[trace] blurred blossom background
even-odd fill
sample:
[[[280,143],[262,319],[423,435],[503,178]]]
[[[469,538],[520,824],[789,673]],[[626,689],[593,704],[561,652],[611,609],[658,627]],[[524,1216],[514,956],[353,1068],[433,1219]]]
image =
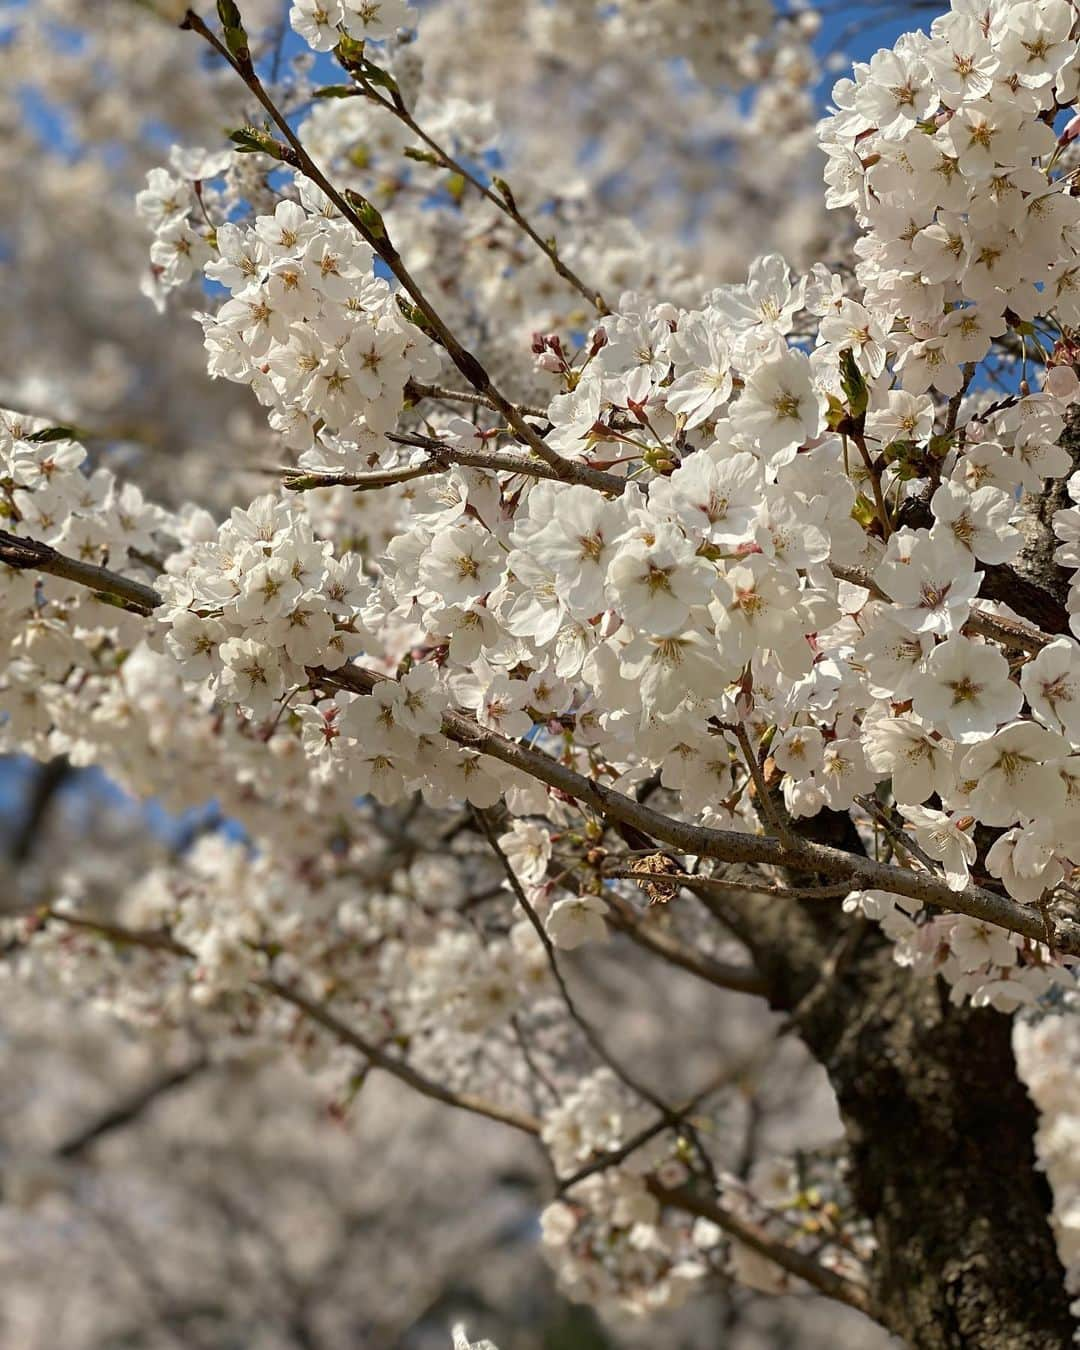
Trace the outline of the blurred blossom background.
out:
[[[605,1323],[559,1296],[539,1249],[538,1217],[550,1184],[530,1140],[416,1097],[378,1075],[343,1097],[336,1074],[309,1073],[247,1042],[206,1047],[187,1026],[132,1030],[82,996],[74,962],[67,997],[5,978],[0,999],[0,1345],[6,1350],[361,1350],[446,1350],[456,1320],[507,1350],[599,1350],[603,1348],[879,1350],[889,1338],[854,1312],[810,1298],[761,1296],[718,1279],[713,1293],[647,1322]],[[824,211],[814,127],[838,73],[933,13],[916,5],[825,5],[822,14],[718,1],[694,44],[669,42],[664,5],[490,0],[429,0],[419,6],[414,55],[433,106],[473,105],[478,138],[498,140],[491,158],[521,192],[555,197],[583,255],[598,250],[609,296],[633,285],[683,304],[697,284],[741,280],[752,257],[776,250],[797,269],[839,253],[849,222]],[[149,233],[132,200],[174,144],[216,151],[249,114],[243,87],[175,24],[184,7],[158,0],[6,0],[0,21],[0,404],[76,428],[92,456],[161,501],[198,503],[218,517],[265,489],[282,456],[248,387],[207,378],[201,329],[180,301],[159,310],[148,268]],[[244,833],[208,783],[206,806],[179,813],[166,802],[136,802],[99,773],[61,759],[42,764],[0,759],[0,905],[15,914],[71,889],[107,896],[216,835],[243,849]],[[462,275],[472,287],[466,322],[492,373],[527,395],[529,331],[548,319],[573,324],[546,293],[546,267],[520,299],[518,350],[483,349],[486,236],[475,216],[440,198],[415,206],[416,184],[365,125],[342,137],[352,104],[309,105],[298,93],[294,111],[312,151],[331,155],[401,224],[394,237],[426,286],[453,306]],[[632,946],[620,939],[567,961],[586,1008],[622,1010],[608,1034],[624,1058],[673,1097],[761,1043],[772,1023],[764,1007],[667,968],[660,988]],[[779,1153],[828,1147],[840,1130],[827,1080],[792,1037],[780,1037],[750,1071],[723,1121],[728,1166],[746,1176]],[[262,67],[296,89],[335,78],[329,57],[315,61],[289,28],[282,0],[241,0]],[[377,552],[381,532],[375,503],[353,500],[355,534]],[[594,238],[597,211],[616,223]]]

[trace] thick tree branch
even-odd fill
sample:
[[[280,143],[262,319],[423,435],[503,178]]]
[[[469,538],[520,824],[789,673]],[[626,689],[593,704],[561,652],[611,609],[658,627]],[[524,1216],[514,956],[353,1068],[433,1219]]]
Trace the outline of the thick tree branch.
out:
[[[950,889],[943,877],[887,864],[798,838],[786,843],[771,837],[705,827],[671,818],[568,768],[542,752],[500,736],[462,714],[450,712],[444,715],[443,734],[457,743],[490,756],[586,804],[606,818],[627,825],[686,854],[731,862],[764,864],[826,875],[849,881],[852,889],[879,889],[995,924],[1041,943],[1046,939],[1042,917],[1010,899],[971,885],[958,892]],[[368,693],[387,677],[351,664],[331,673],[312,671],[313,677],[358,693]],[[1066,955],[1080,955],[1080,926],[1059,919],[1056,924],[1056,950]]]
[[[140,612],[148,612],[162,603],[161,596],[150,587],[108,569],[83,563],[60,553],[47,544],[15,535],[0,528],[0,562],[17,570],[37,570],[88,587],[104,597],[119,600]]]
[[[443,720],[443,734],[460,745],[488,755],[586,804],[609,820],[622,823],[685,854],[730,862],[761,864],[816,873],[848,882],[853,889],[879,889],[994,924],[1041,943],[1047,938],[1043,917],[1009,898],[970,884],[961,891],[951,890],[942,876],[899,867],[797,837],[785,842],[772,837],[699,826],[670,817],[569,768],[544,753],[501,736],[460,713],[447,712]],[[103,594],[116,594],[146,613],[163,602],[155,590],[106,569],[73,562],[49,547],[0,532],[0,560],[21,568],[33,568],[80,582]],[[315,681],[365,695],[389,677],[351,663],[332,672],[313,667],[309,672]],[[1058,918],[1054,922],[1055,951],[1063,955],[1080,956],[1080,925]],[[5,552],[5,540],[17,546]]]

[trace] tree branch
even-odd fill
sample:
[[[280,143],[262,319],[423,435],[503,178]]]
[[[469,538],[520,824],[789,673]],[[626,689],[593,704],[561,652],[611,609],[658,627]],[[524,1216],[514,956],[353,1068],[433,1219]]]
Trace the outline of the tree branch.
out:
[[[405,388],[406,397],[415,401],[426,400],[458,402],[476,406],[481,406],[496,410],[496,405],[486,396],[473,392],[426,384],[410,379]],[[519,411],[524,415],[544,421],[548,420],[547,414],[544,410],[519,403]]]
[[[627,1071],[610,1051],[595,1029],[579,1010],[570,993],[558,964],[554,944],[523,888],[493,829],[487,812],[474,807],[474,813],[489,844],[505,873],[516,898],[526,914],[544,949],[551,972],[568,1015],[596,1054],[631,1091],[649,1102],[666,1115],[671,1115],[671,1108],[656,1094]]]
[[[489,1118],[531,1135],[539,1135],[539,1123],[532,1115],[504,1108],[468,1093],[457,1093],[420,1073],[398,1057],[389,1054],[344,1023],[324,1005],[309,999],[297,991],[270,978],[252,980],[254,986],[290,1004],[341,1041],[362,1053],[372,1065],[395,1077],[422,1095],[460,1109]],[[163,952],[195,961],[195,954],[174,939],[168,932],[136,930],[47,908],[43,917],[93,932],[117,942]]]
[[[75,1160],[101,1138],[132,1123],[162,1096],[187,1083],[210,1067],[208,1059],[200,1056],[187,1064],[161,1076],[137,1090],[122,1101],[107,1110],[83,1128],[71,1135],[54,1150],[55,1156],[66,1160]]]
[[[376,1067],[385,1071],[422,1095],[462,1110],[485,1117],[536,1137],[539,1133],[540,1125],[536,1118],[528,1114],[501,1107],[469,1093],[458,1093],[421,1074],[403,1061],[383,1051],[340,1020],[323,1005],[308,999],[298,992],[272,979],[257,981],[258,986],[297,1008],[308,1018],[332,1033],[337,1039],[359,1051]]]
[[[364,95],[397,118],[423,142],[440,162],[441,166],[459,175],[509,219],[527,236],[548,259],[556,273],[574,289],[603,317],[611,312],[601,293],[586,284],[560,257],[555,239],[544,239],[522,214],[508,185],[498,179],[494,180],[501,189],[498,193],[494,191],[436,142],[415,120],[402,103],[382,98],[372,86],[361,78]]]
[[[501,736],[459,713],[445,713],[442,733],[460,745],[488,755],[588,805],[607,819],[621,822],[686,854],[731,862],[754,863],[820,873],[850,882],[851,889],[879,889],[995,924],[1041,943],[1046,939],[1042,918],[1010,899],[972,885],[954,892],[939,875],[913,871],[796,837],[786,843],[772,837],[699,826],[669,817],[566,767],[544,753]],[[359,693],[368,693],[387,677],[352,664],[331,672],[312,671],[313,678]],[[1066,955],[1080,955],[1080,924],[1056,920],[1056,950]]]
[[[966,630],[996,641],[1009,648],[1036,653],[1055,639],[1033,625],[987,614],[973,609],[964,625]],[[888,600],[887,596],[870,574],[859,569],[831,563],[830,569],[835,577],[867,590],[877,599]],[[987,568],[984,573],[983,587],[987,590],[986,598],[998,599],[1006,603],[1015,602],[1015,589],[987,586],[988,578],[994,575],[993,569]],[[1067,622],[1063,631],[1067,631]]]
[[[610,911],[609,920],[614,927],[644,949],[693,974],[716,987],[760,997],[767,996],[767,983],[754,967],[721,962],[685,946],[640,918],[631,906],[613,895],[605,895]],[[640,880],[644,874],[625,871],[604,874]],[[672,879],[665,875],[664,880]]]
[[[669,817],[557,762],[545,753],[503,737],[462,714],[448,711],[444,716],[442,733],[458,744],[501,761],[591,807],[607,819],[625,824],[686,854],[728,862],[755,863],[814,872],[849,882],[853,889],[879,889],[988,922],[1042,943],[1047,937],[1042,916],[1015,901],[972,885],[954,892],[938,874],[909,870],[796,837],[787,841],[735,831],[704,827]],[[105,594],[113,593],[130,602],[138,596],[137,608],[143,613],[163,603],[158,592],[104,568],[77,563],[45,545],[0,533],[0,560],[21,568],[34,568],[75,580]],[[308,671],[314,681],[366,695],[389,677],[351,663],[332,672],[314,666]],[[1063,955],[1080,956],[1080,925],[1057,918],[1055,922],[1055,950]],[[7,539],[16,547],[4,551]]]
[[[108,569],[84,563],[60,553],[47,544],[15,535],[0,528],[0,562],[17,570],[37,570],[88,587],[104,597],[114,597],[139,612],[146,613],[162,603],[161,596],[150,587]]]
[[[869,1294],[863,1287],[823,1266],[812,1258],[770,1237],[758,1226],[733,1214],[690,1185],[667,1189],[655,1182],[649,1182],[649,1188],[661,1202],[711,1221],[730,1236],[791,1274],[801,1279],[825,1296],[848,1305],[870,1316],[872,1312]]]

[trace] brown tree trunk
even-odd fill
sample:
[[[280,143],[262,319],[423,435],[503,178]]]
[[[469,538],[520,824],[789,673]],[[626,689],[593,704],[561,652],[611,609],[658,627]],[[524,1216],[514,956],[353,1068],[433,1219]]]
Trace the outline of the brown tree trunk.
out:
[[[767,981],[773,1006],[790,1014],[805,1043],[826,1069],[838,1099],[850,1151],[855,1202],[873,1226],[878,1246],[870,1286],[876,1319],[916,1350],[1067,1350],[1076,1329],[1050,1224],[1051,1194],[1033,1154],[1037,1112],[1017,1072],[1011,1044],[1011,1019],[991,1010],[954,1006],[941,979],[927,979],[895,964],[892,945],[874,924],[820,906],[720,899],[702,893],[702,898],[750,947]]]
[[[879,1320],[913,1346],[933,1350],[984,1347],[991,1350],[1065,1350],[1075,1330],[1048,1216],[1052,1199],[1044,1175],[1035,1168],[1036,1110],[1018,1076],[1011,1043],[1011,1019],[991,1010],[950,1005],[943,982],[916,976],[895,964],[890,944],[875,931],[854,956],[831,996],[799,1024],[807,1044],[827,1069],[839,1101],[851,1152],[855,1200],[872,1222],[879,1246],[871,1291]]]

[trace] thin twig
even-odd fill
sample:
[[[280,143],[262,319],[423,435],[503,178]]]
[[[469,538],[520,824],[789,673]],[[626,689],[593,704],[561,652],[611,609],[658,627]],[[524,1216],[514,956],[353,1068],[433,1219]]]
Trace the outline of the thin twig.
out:
[[[963,377],[961,386],[948,402],[945,427],[945,436],[951,436],[955,430],[961,405],[976,372],[976,362],[967,362],[963,367]]]
[[[865,793],[854,796],[854,801],[876,820],[889,835],[894,844],[898,843],[908,854],[915,858],[932,872],[936,872],[936,864],[914,839],[897,824],[877,800]]]
[[[387,433],[386,439],[392,443],[426,449],[433,458],[466,466],[522,474],[532,477],[581,484],[606,493],[621,495],[627,486],[627,480],[581,462],[566,460],[557,470],[533,457],[505,452],[498,454],[450,444],[444,441],[417,433]]]
[[[398,1079],[422,1095],[466,1111],[489,1118],[534,1136],[539,1134],[540,1124],[533,1116],[492,1103],[468,1093],[458,1093],[425,1076],[401,1059],[388,1053],[343,1022],[324,1005],[309,999],[297,991],[271,978],[253,979],[254,986],[294,1006],[310,1020],[320,1025],[341,1042],[359,1051],[371,1064]],[[48,909],[42,913],[48,919],[95,932],[116,942],[165,952],[194,961],[195,953],[178,942],[166,931],[133,930],[111,923]]]
[[[760,802],[762,811],[778,838],[786,842],[792,836],[787,824],[784,820],[766,783],[762,769],[745,727],[741,722],[720,722],[721,728],[734,734],[737,738],[742,755],[751,776],[757,798]]]
[[[589,1022],[579,1010],[567,986],[559,966],[553,942],[538,914],[528,898],[509,859],[500,844],[487,812],[474,806],[473,811],[489,844],[505,873],[516,898],[543,946],[550,969],[568,1014],[595,1053],[632,1092],[648,1101],[662,1112],[669,1113],[669,1106],[650,1089],[642,1084],[621,1065]]]
[[[883,539],[887,542],[892,532],[887,508],[881,488],[880,476],[875,468],[866,443],[865,436],[860,431],[853,431],[849,433],[859,450],[870,480],[874,497],[876,510],[882,530]]]
[[[870,1315],[871,1303],[866,1289],[791,1247],[772,1238],[759,1226],[730,1212],[691,1185],[667,1189],[653,1181],[648,1181],[649,1189],[661,1202],[711,1221],[731,1237],[813,1287],[820,1293]]]
[[[426,399],[440,401],[458,402],[497,410],[496,405],[486,396],[471,391],[454,389],[426,384],[410,379],[405,387],[406,398],[417,401]],[[519,411],[525,416],[529,416],[544,421],[548,421],[548,415],[544,410],[523,404],[518,404]]]
[[[339,1041],[356,1049],[376,1067],[385,1071],[422,1095],[462,1110],[494,1120],[531,1135],[539,1135],[540,1124],[535,1117],[482,1099],[470,1093],[458,1093],[421,1074],[402,1060],[385,1052],[336,1017],[325,1005],[314,1002],[290,987],[271,979],[256,981],[258,986],[297,1008],[308,1018],[332,1033]]]
[[[402,103],[383,98],[366,80],[362,85],[366,96],[397,118],[423,142],[440,162],[440,166],[459,175],[509,219],[525,234],[548,259],[556,273],[573,288],[603,317],[611,312],[602,295],[596,288],[588,286],[561,258],[554,238],[546,239],[539,234],[522,213],[508,185],[498,179],[500,191],[494,191],[436,141],[420,126]]]
[[[567,1177],[559,1179],[559,1191],[563,1193],[582,1180],[596,1173],[618,1165],[644,1145],[666,1129],[676,1128],[709,1097],[726,1087],[736,1084],[761,1062],[766,1051],[771,1050],[776,1042],[771,1036],[767,1044],[733,1066],[728,1066],[683,1103],[639,1131],[616,1149],[601,1153]]]
[[[632,906],[615,895],[607,894],[605,898],[609,904],[611,924],[641,947],[684,969],[716,987],[760,997],[767,996],[767,985],[760,973],[752,967],[720,962],[691,948],[686,947],[638,916]],[[640,879],[643,874],[628,871],[604,874]]]
[[[376,490],[445,472],[445,465],[429,460],[423,464],[358,474],[327,472],[290,468],[282,470],[282,485],[286,490],[299,492],[339,486],[349,487],[358,492]]]
[[[194,1079],[209,1067],[209,1061],[202,1055],[193,1060],[155,1079],[105,1111],[84,1127],[71,1135],[54,1149],[54,1156],[67,1160],[76,1159],[101,1138],[134,1122],[161,1097]]]

